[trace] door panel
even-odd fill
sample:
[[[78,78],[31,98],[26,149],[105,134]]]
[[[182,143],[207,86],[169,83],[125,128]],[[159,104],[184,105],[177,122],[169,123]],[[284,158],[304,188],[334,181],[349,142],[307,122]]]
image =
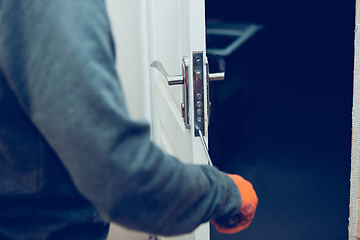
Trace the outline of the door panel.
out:
[[[127,102],[127,104],[131,117],[135,119],[145,119],[151,123],[151,98],[149,68],[149,44],[147,24],[148,23],[147,12],[147,6],[146,1],[140,0],[123,1],[115,0],[106,0],[107,7],[110,20],[115,43],[116,53],[116,65]]]
[[[164,82],[162,76],[155,76],[153,80],[153,89],[152,93],[153,97],[153,129],[154,141],[167,152],[187,162],[191,162],[192,154],[191,148],[189,144],[180,144],[189,142],[189,136],[186,131],[181,112],[180,104],[172,98],[172,95],[166,82]],[[181,88],[179,92],[181,93]]]
[[[179,8],[181,1],[153,0],[155,1],[149,1],[149,21],[151,46],[150,51],[152,59],[161,61],[167,72],[171,75],[176,75],[181,73],[181,66],[182,52],[179,47],[181,42],[181,33],[179,29],[180,23],[181,22],[180,13],[181,12]],[[182,96],[181,92],[182,86],[173,86],[167,90],[170,91],[176,103],[180,106]],[[159,76],[158,82],[163,81],[167,85],[166,81],[163,77]]]
[[[146,1],[140,0],[123,1],[115,0],[106,0],[107,7],[114,37],[116,50],[116,66],[126,98],[127,104],[131,117],[135,119],[145,119],[151,123],[151,96],[149,60],[149,42],[147,28],[148,20],[147,16],[148,11]],[[149,234],[133,231],[112,223],[110,229],[108,240],[149,240]]]

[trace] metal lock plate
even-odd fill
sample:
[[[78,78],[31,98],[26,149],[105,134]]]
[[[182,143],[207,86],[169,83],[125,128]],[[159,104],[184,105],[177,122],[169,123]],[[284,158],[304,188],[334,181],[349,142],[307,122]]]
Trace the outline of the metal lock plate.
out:
[[[204,103],[204,65],[203,52],[193,52],[193,85],[194,107],[194,132],[195,136],[199,136],[199,134],[198,130],[199,130],[204,133],[205,123],[205,119],[204,110],[205,112]]]

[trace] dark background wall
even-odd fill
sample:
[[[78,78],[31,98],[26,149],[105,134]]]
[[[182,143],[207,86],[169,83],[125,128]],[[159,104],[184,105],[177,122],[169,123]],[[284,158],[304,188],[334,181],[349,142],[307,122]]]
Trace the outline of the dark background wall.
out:
[[[320,239],[335,240],[347,239],[349,203],[351,134],[352,84],[354,42],[355,0],[334,1],[316,0],[291,1],[287,0],[266,1],[262,0],[224,0],[220,1],[206,0],[206,10],[207,20],[224,22],[261,24],[265,27],[232,54],[224,59],[227,60],[226,81],[211,83],[212,115],[210,125],[210,153],[215,165],[220,169],[227,172],[240,174],[253,183],[259,198],[259,204],[255,219],[249,229],[234,235],[222,235],[211,229],[212,240],[240,239],[245,240],[304,240]]]

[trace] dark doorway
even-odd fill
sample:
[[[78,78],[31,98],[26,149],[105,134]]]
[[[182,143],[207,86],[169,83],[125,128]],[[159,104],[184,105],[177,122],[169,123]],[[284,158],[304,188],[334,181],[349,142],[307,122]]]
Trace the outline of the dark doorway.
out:
[[[210,83],[212,113],[210,125],[210,153],[214,163],[220,170],[241,175],[252,182],[259,197],[259,204],[255,219],[248,229],[234,235],[222,235],[211,229],[211,240],[241,239],[246,240],[311,240],[319,239],[336,240],[347,239],[349,203],[350,175],[352,86],[354,40],[355,0],[339,1],[311,0],[299,1],[277,0],[273,1],[231,0],[216,1],[206,0],[206,8],[207,22],[230,23],[254,23],[264,25],[262,29],[230,55],[225,58],[227,64],[225,81]]]

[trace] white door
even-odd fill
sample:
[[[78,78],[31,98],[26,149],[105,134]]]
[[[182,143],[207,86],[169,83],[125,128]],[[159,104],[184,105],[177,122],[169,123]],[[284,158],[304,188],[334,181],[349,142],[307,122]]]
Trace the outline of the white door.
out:
[[[151,72],[152,92],[152,107],[153,133],[155,142],[168,152],[176,156],[182,161],[190,163],[207,164],[207,160],[203,146],[199,137],[195,137],[195,124],[204,125],[201,127],[206,137],[207,135],[207,101],[206,76],[206,72],[203,59],[205,60],[205,25],[204,4],[204,0],[149,0],[149,7],[150,62],[157,60],[162,63],[163,67],[169,75],[183,75],[183,58],[188,65],[188,83],[184,82],[188,86],[184,88],[183,84],[175,85],[170,85],[165,77],[158,71],[153,68]],[[200,89],[194,93],[194,84],[198,84],[199,79],[202,83]],[[181,105],[188,104],[188,114],[183,113]],[[197,73],[196,81],[193,80],[194,74],[193,68],[194,64],[201,64],[195,66]],[[193,55],[200,60],[198,63],[193,59]]]
[[[207,140],[208,108],[208,100],[206,78],[205,17],[204,0],[133,0],[129,1],[107,0],[108,8],[114,34],[117,53],[117,65],[131,114],[136,117],[150,119],[152,123],[153,139],[163,150],[177,157],[183,162],[199,164],[207,164],[207,157],[206,152],[199,136],[195,136],[195,124],[202,132]],[[169,86],[166,78],[157,70],[149,67],[154,60],[161,62],[168,75],[182,75],[184,64],[188,65],[186,88],[182,84]],[[157,237],[161,239],[194,240],[209,240],[209,227],[208,223],[202,225],[194,232],[187,235],[169,238]],[[109,239],[154,239],[145,234],[128,232],[124,233],[123,229],[112,227]],[[189,111],[183,118],[182,104]],[[139,112],[139,108],[144,110]],[[149,114],[148,109],[152,109]]]
[[[169,85],[167,79],[156,69],[151,70],[152,94],[152,116],[154,141],[165,151],[188,163],[207,164],[206,152],[199,137],[195,137],[195,124],[197,124],[207,137],[208,110],[206,82],[205,52],[205,11],[204,0],[150,0],[148,3],[149,15],[150,61],[160,61],[169,75],[178,75],[187,74],[188,80],[187,87],[182,85]],[[170,239],[193,240],[209,240],[209,224],[205,224],[191,234]],[[188,114],[182,111],[182,104],[188,104],[184,110],[189,110]],[[188,72],[183,70],[184,60],[188,67]],[[194,69],[197,73],[194,77]],[[199,88],[199,81],[202,88]]]
[[[207,164],[207,160],[204,148],[199,137],[195,137],[195,121],[198,123],[203,123],[205,135],[207,136],[207,90],[202,88],[199,94],[195,93],[198,97],[194,96],[194,82],[193,78],[194,54],[201,60],[199,65],[203,68],[198,70],[202,76],[197,77],[201,80],[205,78],[203,59],[205,59],[205,11],[204,0],[150,0],[148,5],[149,11],[150,61],[160,61],[169,75],[178,75],[183,74],[183,60],[184,56],[188,65],[188,89],[182,85],[169,85],[166,79],[160,72],[155,69],[151,71],[152,87],[152,112],[154,141],[167,152],[177,157],[182,161],[189,163]],[[170,239],[188,240],[192,239],[197,240],[205,240],[209,239],[209,228],[207,223],[199,228],[192,234]],[[188,104],[188,114],[182,112],[181,104]],[[194,97],[196,102],[199,102],[198,107],[194,107]],[[184,96],[184,90],[188,93]],[[188,126],[185,125],[186,121],[188,121]]]

